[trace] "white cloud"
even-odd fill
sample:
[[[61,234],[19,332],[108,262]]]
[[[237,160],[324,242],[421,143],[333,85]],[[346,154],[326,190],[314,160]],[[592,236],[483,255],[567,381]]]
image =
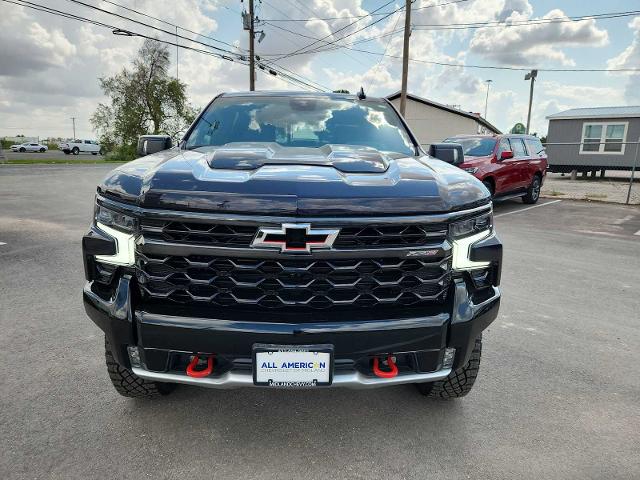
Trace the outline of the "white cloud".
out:
[[[140,39],[114,36],[107,30],[11,5],[4,5],[0,22],[0,134],[15,133],[2,128],[10,126],[31,127],[25,134],[63,134],[70,130],[69,116],[78,117],[78,135],[92,136],[88,120],[102,96],[97,79],[115,73],[130,63],[141,43]],[[534,18],[531,0],[476,0],[437,6],[443,0],[417,0],[413,5],[411,47],[411,57],[419,60],[463,64],[474,54],[485,59],[474,63],[497,63],[529,66],[537,63],[570,65],[574,62],[565,47],[596,47],[608,43],[608,33],[592,21],[472,30],[424,30],[417,26],[502,20],[524,20]],[[274,24],[297,33],[288,33],[270,25],[260,25],[268,36],[256,47],[264,62],[273,54],[292,52],[315,41],[297,34],[320,38],[354,22],[351,17],[368,13],[361,0],[298,0],[290,2],[261,2],[258,12],[260,18],[312,18],[306,22],[285,22]],[[368,95],[381,96],[400,89],[401,60],[342,49],[331,53],[291,56],[276,63],[333,89],[346,88],[354,93],[363,85]],[[223,0],[118,0],[122,4],[140,11],[148,12],[195,31],[226,40],[242,49],[247,49],[247,32],[242,30],[236,10],[242,7]],[[466,111],[484,112],[486,72],[412,62],[409,71],[409,91],[442,103],[459,105]],[[245,90],[249,86],[247,66],[180,50],[180,78],[188,84],[188,92],[194,105],[202,107],[221,91]],[[537,86],[532,122],[535,131],[546,131],[545,114],[583,104],[585,97],[606,105],[623,102],[620,90],[613,87],[569,86],[543,79]],[[495,72],[489,103],[489,120],[503,130],[526,118],[529,89],[519,73],[516,82],[506,74]],[[386,48],[389,55],[402,56],[402,34],[376,38],[404,25],[401,12],[338,42],[347,46],[364,39],[376,39],[354,47],[381,52]],[[158,32],[70,4],[64,0],[49,0],[49,6],[146,33],[164,36]],[[609,61],[609,66],[638,66],[640,62],[640,19],[630,24],[635,36],[630,45]],[[258,70],[257,89],[299,89],[278,78]],[[327,41],[337,40],[381,17],[367,17],[329,37]],[[630,77],[626,97],[640,99],[640,76]],[[388,13],[405,3],[400,0],[380,10]],[[565,17],[561,10],[551,10],[544,18]],[[166,29],[172,28],[147,18],[141,20]],[[326,49],[326,42],[318,42],[313,48]],[[100,3],[101,8],[117,10],[113,5]],[[230,21],[236,22],[233,31],[225,28]],[[122,15],[135,16],[130,12],[118,10]],[[333,20],[319,20],[330,17],[341,17]]]
[[[42,135],[71,135],[70,116],[77,117],[77,135],[93,137],[89,118],[103,97],[97,78],[111,75],[130,64],[142,41],[136,38],[114,36],[106,29],[14,5],[3,4],[0,19],[0,90],[0,134],[11,134],[20,131],[25,134]],[[198,0],[119,0],[124,5],[145,12],[152,12],[172,22],[194,31],[210,33],[218,27],[213,18],[204,14],[204,4]],[[47,6],[153,36],[164,35],[158,31],[79,6],[74,6],[63,0],[49,0]],[[181,55],[181,69],[190,70],[193,78],[200,81],[197,65],[203,65],[201,54]],[[207,78],[211,85],[221,84],[217,78],[235,78],[226,74],[227,62],[208,62],[215,64],[218,71]],[[101,8],[109,9],[165,29],[172,28],[147,18],[139,17],[108,4],[100,4]],[[207,12],[215,12],[215,2],[206,2]]]
[[[633,30],[633,39],[630,45],[618,55],[608,60],[607,67],[611,69],[640,68],[640,17],[636,17],[628,24],[629,28]],[[631,73],[627,82],[625,90],[625,99],[631,103],[640,103],[640,73]]]
[[[576,64],[559,48],[572,46],[587,47],[601,47],[607,45],[609,40],[607,31],[597,27],[595,19],[584,21],[573,21],[550,23],[543,23],[520,26],[495,28],[489,27],[478,29],[470,42],[470,51],[491,60],[505,65],[534,66],[538,63],[550,61],[570,66]],[[514,12],[505,20],[517,22],[530,20],[530,10],[523,13]],[[561,9],[553,9],[545,15],[541,19],[569,19]]]

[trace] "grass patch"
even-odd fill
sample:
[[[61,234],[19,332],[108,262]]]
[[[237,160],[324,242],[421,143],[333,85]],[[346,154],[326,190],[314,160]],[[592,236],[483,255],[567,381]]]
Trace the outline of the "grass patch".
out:
[[[592,193],[594,194],[587,194],[586,193],[585,198],[590,199],[602,199],[607,198],[607,195],[605,194],[598,194]]]
[[[560,192],[555,190],[553,190],[549,192],[545,192],[544,191],[545,195],[554,196],[561,196],[566,195],[564,192]]]
[[[14,164],[12,165],[27,164],[103,164],[126,163],[118,159],[95,160],[83,159],[78,160],[56,159],[23,158],[15,159],[0,160],[0,164]]]

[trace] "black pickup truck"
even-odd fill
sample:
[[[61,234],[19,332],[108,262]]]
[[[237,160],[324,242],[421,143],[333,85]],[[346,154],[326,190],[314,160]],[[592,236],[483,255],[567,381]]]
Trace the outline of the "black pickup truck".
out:
[[[309,388],[334,387],[368,388],[413,383],[425,395],[440,398],[460,397],[469,392],[479,371],[482,332],[496,317],[499,307],[502,246],[493,230],[491,196],[481,182],[459,168],[426,155],[399,114],[388,101],[361,95],[251,92],[219,95],[205,108],[177,146],[138,159],[113,170],[97,189],[94,220],[82,243],[86,277],[83,295],[86,313],[105,333],[106,364],[116,391],[130,397],[166,394],[178,383],[223,389],[248,386]],[[150,153],[145,139],[142,153]]]

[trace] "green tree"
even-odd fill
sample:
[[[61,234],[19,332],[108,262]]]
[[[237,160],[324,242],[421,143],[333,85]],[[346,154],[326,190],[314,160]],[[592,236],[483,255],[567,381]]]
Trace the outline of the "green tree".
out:
[[[132,69],[123,68],[121,72],[113,76],[99,79],[101,88],[110,101],[109,105],[100,103],[91,118],[91,123],[98,132],[103,146],[108,150],[120,148],[129,155],[133,155],[138,136],[146,134],[169,134],[176,140],[179,133],[188,127],[195,117],[197,111],[189,104],[186,94],[186,85],[175,78],[169,76],[170,59],[168,47],[154,40],[145,40],[134,61]]]

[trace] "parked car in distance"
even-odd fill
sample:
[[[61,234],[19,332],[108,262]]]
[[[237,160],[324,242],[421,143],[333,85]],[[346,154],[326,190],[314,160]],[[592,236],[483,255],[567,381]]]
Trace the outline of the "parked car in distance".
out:
[[[43,153],[47,151],[48,147],[44,145],[37,143],[33,143],[27,142],[22,144],[13,145],[9,148],[14,152],[39,152]]]
[[[77,139],[75,140],[59,144],[59,149],[63,151],[66,154],[72,154],[77,155],[81,153],[90,153],[94,155],[101,154],[101,156],[104,152],[102,148],[98,142],[93,140],[83,140]]]
[[[458,166],[482,181],[494,198],[521,196],[524,203],[534,204],[538,201],[542,184],[544,180],[548,164],[546,152],[539,138],[531,135],[506,134],[502,135],[463,135],[447,138],[443,142],[462,144],[465,160]]]

